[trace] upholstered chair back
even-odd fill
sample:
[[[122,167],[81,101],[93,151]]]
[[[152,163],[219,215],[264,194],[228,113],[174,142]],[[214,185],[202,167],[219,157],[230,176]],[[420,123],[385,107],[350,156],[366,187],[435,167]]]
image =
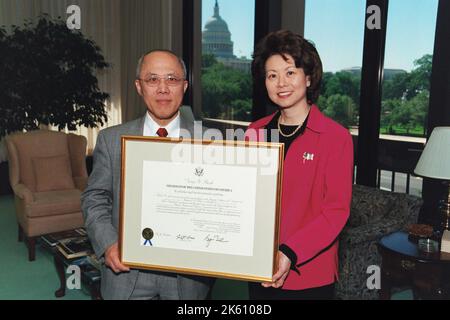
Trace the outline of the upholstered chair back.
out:
[[[87,177],[86,165],[85,162],[86,138],[77,135],[60,132],[45,130],[37,130],[29,132],[10,135],[7,139],[7,144],[10,161],[10,180],[12,187],[16,184],[20,183],[28,187],[31,191],[35,192],[68,189],[74,188],[76,184],[74,177]]]

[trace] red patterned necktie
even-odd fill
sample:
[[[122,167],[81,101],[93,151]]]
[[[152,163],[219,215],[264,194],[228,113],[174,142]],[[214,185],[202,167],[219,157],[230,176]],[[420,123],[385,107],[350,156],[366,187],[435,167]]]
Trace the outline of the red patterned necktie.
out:
[[[168,135],[168,133],[166,129],[164,128],[159,128],[156,133],[158,133],[156,134],[160,137],[167,137]]]

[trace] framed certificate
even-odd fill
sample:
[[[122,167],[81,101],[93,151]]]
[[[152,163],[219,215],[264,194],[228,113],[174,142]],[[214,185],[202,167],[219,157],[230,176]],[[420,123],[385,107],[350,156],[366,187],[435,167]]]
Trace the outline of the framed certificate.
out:
[[[280,210],[281,181],[283,166],[284,145],[277,143],[218,141],[148,137],[124,136],[122,140],[122,158],[119,244],[122,263],[130,267],[180,273],[254,281],[271,281],[274,271],[279,242],[278,237]]]

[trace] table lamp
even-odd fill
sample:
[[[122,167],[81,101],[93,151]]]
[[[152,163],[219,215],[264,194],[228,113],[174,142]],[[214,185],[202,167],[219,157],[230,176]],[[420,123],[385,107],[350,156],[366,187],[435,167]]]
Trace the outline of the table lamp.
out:
[[[414,173],[420,176],[443,180],[447,187],[449,187],[450,173],[450,127],[435,127],[432,132],[421,155],[416,167]],[[439,209],[442,215],[443,221],[443,226],[444,230],[450,230],[450,192],[448,192],[447,199],[440,201]]]

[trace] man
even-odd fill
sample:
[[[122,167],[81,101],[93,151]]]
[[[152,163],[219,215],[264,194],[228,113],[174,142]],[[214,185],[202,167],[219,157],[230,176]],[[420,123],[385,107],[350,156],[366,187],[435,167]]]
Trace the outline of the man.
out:
[[[94,152],[94,161],[93,170],[89,178],[88,185],[82,196],[82,209],[88,234],[96,254],[103,259],[101,289],[103,299],[205,299],[211,286],[211,279],[207,278],[144,270],[129,269],[120,262],[118,247],[119,202],[120,194],[121,150],[121,135],[132,135],[181,137],[192,138],[193,134],[194,123],[180,114],[180,108],[184,94],[188,86],[184,62],[169,50],[154,50],[146,54],[139,59],[135,83],[138,94],[142,97],[147,107],[146,115],[142,118],[117,126],[102,130],[99,134]]]

